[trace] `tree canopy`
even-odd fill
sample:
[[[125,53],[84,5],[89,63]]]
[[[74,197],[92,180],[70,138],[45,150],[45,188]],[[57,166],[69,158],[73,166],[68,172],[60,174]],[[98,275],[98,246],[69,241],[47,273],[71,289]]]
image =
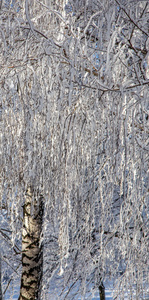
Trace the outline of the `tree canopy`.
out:
[[[77,299],[77,293],[81,293],[85,298],[86,293],[97,287],[108,278],[114,281],[115,291],[115,299],[122,299],[125,292],[137,299],[143,299],[147,296],[148,274],[148,204],[149,189],[148,185],[149,113],[149,10],[148,1],[103,0],[99,1],[72,0],[50,1],[27,0],[22,2],[4,1],[0,11],[0,53],[1,85],[0,90],[2,129],[1,142],[2,157],[1,164],[1,198],[2,224],[8,220],[10,233],[10,242],[15,250],[20,243],[25,193],[29,185],[33,186],[35,199],[42,194],[45,209],[41,241],[44,245],[44,274],[42,292],[43,299],[54,281],[60,282],[58,299]],[[15,257],[15,269],[20,275],[19,250]],[[0,231],[4,238],[4,230]],[[2,257],[5,251],[1,249]]]

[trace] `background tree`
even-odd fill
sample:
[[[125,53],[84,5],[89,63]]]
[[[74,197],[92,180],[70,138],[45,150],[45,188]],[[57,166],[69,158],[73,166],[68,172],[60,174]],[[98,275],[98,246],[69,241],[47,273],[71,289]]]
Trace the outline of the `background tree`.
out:
[[[140,300],[146,297],[147,272],[148,222],[147,210],[148,192],[148,87],[149,83],[148,78],[148,1],[126,1],[120,1],[109,0],[105,1],[24,1],[20,4],[11,2],[4,3],[1,12],[1,61],[2,141],[2,205],[10,218],[11,236],[13,243],[20,237],[26,193],[30,185],[34,189],[34,194],[30,209],[33,216],[35,211],[34,200],[40,208],[39,195],[44,199],[45,214],[43,224],[44,260],[44,277],[42,289],[43,298],[56,276],[61,278],[60,285],[65,285],[58,297],[62,299],[72,299],[73,290],[84,295],[89,291],[92,295],[92,287],[102,287],[104,281],[109,277],[114,281],[116,290],[123,298],[123,293],[129,290],[131,298],[133,291]]]

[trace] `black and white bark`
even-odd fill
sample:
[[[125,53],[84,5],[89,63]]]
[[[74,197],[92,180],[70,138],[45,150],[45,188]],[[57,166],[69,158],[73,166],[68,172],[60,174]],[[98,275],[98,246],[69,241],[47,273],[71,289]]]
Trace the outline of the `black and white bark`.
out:
[[[0,252],[0,300],[2,300],[3,299],[2,292],[1,277],[2,273],[2,269],[1,268],[2,268],[1,263],[1,254]]]
[[[22,242],[22,270],[21,283],[19,300],[31,300],[40,299],[41,287],[43,267],[43,250],[42,245],[40,241],[42,231],[43,209],[43,196],[35,197],[33,187],[29,186],[26,192],[25,203],[23,209],[23,219]]]

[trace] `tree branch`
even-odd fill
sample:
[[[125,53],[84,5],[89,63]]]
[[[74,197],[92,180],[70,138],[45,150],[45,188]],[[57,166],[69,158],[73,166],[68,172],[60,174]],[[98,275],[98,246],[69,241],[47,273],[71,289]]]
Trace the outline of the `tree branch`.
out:
[[[115,0],[115,1],[120,7],[122,9],[129,19],[135,26],[136,27],[143,33],[148,37],[149,37],[148,33],[143,30],[143,29],[139,27],[137,23],[132,19],[126,10],[118,0]]]

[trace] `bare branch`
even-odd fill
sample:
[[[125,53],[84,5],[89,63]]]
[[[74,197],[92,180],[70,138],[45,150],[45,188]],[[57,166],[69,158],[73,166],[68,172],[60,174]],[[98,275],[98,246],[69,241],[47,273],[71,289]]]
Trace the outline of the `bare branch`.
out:
[[[134,25],[136,27],[143,33],[148,37],[149,37],[148,33],[143,30],[143,29],[139,27],[137,23],[132,19],[126,10],[121,3],[117,0],[114,1],[120,6],[121,10],[122,9],[129,19]]]

